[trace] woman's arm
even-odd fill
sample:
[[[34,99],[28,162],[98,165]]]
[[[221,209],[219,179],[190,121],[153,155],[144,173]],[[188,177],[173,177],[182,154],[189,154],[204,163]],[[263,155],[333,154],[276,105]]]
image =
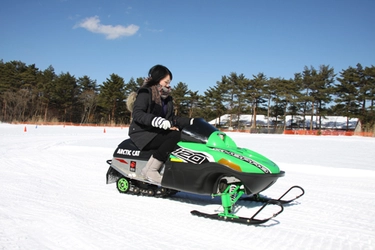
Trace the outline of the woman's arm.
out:
[[[149,91],[146,89],[140,89],[138,93],[137,97],[134,103],[133,114],[132,112],[133,120],[133,121],[141,125],[148,126],[152,127],[151,126],[151,122],[155,116],[155,115],[148,113],[149,107],[151,105],[150,101],[151,99]]]

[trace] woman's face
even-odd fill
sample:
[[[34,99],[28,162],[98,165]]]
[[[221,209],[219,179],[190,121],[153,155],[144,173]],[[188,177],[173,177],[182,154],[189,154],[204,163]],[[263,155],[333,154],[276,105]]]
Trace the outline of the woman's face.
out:
[[[168,75],[162,79],[159,83],[161,86],[165,87],[170,88],[170,81],[171,83],[170,75]]]

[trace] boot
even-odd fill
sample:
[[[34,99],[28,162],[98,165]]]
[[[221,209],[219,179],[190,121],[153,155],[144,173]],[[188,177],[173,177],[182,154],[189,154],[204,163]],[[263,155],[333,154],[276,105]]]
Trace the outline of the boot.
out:
[[[161,167],[163,164],[163,162],[156,159],[152,156],[151,156],[147,163],[145,167],[143,168],[141,173],[144,178],[149,180],[160,185],[162,177],[159,172],[158,172]]]

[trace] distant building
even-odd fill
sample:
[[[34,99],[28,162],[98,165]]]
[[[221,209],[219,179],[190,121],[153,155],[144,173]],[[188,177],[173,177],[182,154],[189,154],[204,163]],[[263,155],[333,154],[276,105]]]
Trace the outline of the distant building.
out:
[[[354,130],[358,123],[358,118],[349,118],[342,116],[321,116],[321,129],[349,130]],[[242,129],[251,127],[253,123],[253,116],[244,114],[239,117],[236,115],[232,115],[232,128],[229,128],[230,121],[230,114],[226,114],[220,117],[220,125],[219,122],[219,118],[214,119],[208,122],[214,126],[227,127],[230,129]],[[318,128],[319,120],[319,116],[314,116],[311,122],[311,116],[305,116],[305,120],[303,120],[303,116],[295,116],[287,115],[285,120],[287,129],[309,129],[312,121],[312,128],[314,129]],[[273,117],[269,119],[266,115],[256,115],[256,127],[275,127],[276,119]],[[284,126],[284,122],[281,118],[277,120],[277,127]]]

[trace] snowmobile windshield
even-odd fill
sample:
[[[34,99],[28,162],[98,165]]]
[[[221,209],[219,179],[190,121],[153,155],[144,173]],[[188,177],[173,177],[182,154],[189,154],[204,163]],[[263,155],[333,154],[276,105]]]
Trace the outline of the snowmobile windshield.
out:
[[[203,118],[194,118],[194,121],[192,125],[186,127],[182,130],[181,137],[181,141],[185,142],[206,143],[207,143],[209,136],[214,132],[219,130],[213,126],[205,121]]]

